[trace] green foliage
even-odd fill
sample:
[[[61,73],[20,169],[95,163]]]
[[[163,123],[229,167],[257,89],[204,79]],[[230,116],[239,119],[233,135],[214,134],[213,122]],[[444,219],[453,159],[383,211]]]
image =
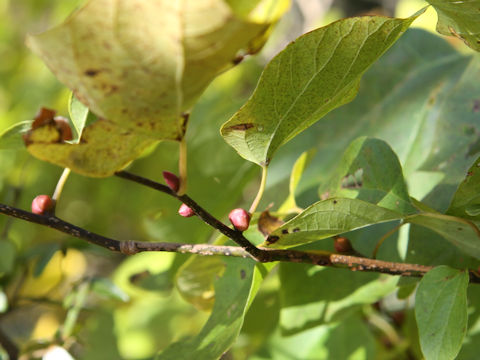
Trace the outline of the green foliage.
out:
[[[108,177],[123,167],[158,181],[162,170],[172,171],[179,163],[177,140],[188,144],[188,194],[218,219],[224,220],[232,207],[249,208],[258,181],[253,163],[270,168],[265,194],[244,237],[273,250],[293,247],[308,254],[327,254],[334,251],[332,236],[348,237],[357,255],[369,256],[375,249],[377,258],[387,262],[438,265],[421,279],[416,291],[418,279],[334,268],[288,262],[260,264],[250,259],[163,253],[141,253],[125,258],[39,226],[0,217],[0,326],[26,356],[42,356],[54,345],[63,347],[80,359],[390,359],[476,359],[480,310],[477,280],[480,262],[479,231],[480,58],[463,54],[438,37],[420,30],[407,30],[415,19],[422,19],[423,9],[410,18],[363,16],[342,19],[300,36],[265,65],[260,57],[241,60],[260,51],[289,5],[289,0],[143,1],[116,2],[112,0],[67,1],[56,4],[34,0],[0,5],[0,39],[17,46],[9,53],[0,45],[3,62],[0,69],[0,172],[0,202],[28,209],[35,194],[51,192],[61,170],[34,159],[24,149],[22,137],[28,132],[27,151],[35,157],[90,177]],[[234,245],[225,237],[214,233],[197,217],[186,219],[177,215],[178,201],[116,178],[92,179],[72,174],[57,205],[56,215],[85,228],[117,239]],[[478,52],[480,15],[477,2],[430,0],[439,15],[438,32],[456,35]],[[73,141],[64,141],[54,121],[32,126],[33,115],[41,105],[68,114],[75,133]],[[29,27],[28,45],[69,90],[63,88],[23,46],[24,31],[18,24]],[[51,19],[60,19],[77,5],[78,9],[58,27],[44,31]],[[264,237],[257,228],[268,209],[271,233]],[[290,12],[292,23],[303,21]],[[272,57],[268,46],[263,59]]]
[[[415,17],[404,20],[378,17],[361,17],[342,20],[304,35],[288,46],[267,65],[251,98],[221,129],[222,135],[229,144],[237,150],[242,157],[263,166],[268,165],[274,153],[279,147],[310,126],[328,112],[352,100],[356,95],[361,76],[401,35],[413,21]]]
[[[371,204],[362,200],[343,198],[332,198],[314,204],[297,216],[272,232],[265,245],[276,248],[283,248],[308,243],[316,240],[329,238],[333,236],[370,225],[395,220],[402,218],[400,214],[379,206]]]
[[[444,35],[452,35],[461,39],[465,42],[466,45],[477,51],[480,51],[480,25],[478,21],[480,13],[479,4],[480,6],[480,1],[476,0],[472,1],[459,1],[437,0],[427,0],[435,9],[438,14],[438,18],[437,31]]]
[[[325,184],[321,192],[330,197],[343,197],[360,199],[400,213],[405,214],[416,211],[411,204],[401,167],[396,155],[386,143],[378,139],[360,138],[350,144],[338,164],[337,170],[333,173],[330,181]]]
[[[432,269],[421,281],[415,297],[415,313],[418,326],[422,350],[427,360],[446,359],[453,359],[459,352],[467,327],[467,296],[468,274],[464,271],[460,271],[443,266]]]

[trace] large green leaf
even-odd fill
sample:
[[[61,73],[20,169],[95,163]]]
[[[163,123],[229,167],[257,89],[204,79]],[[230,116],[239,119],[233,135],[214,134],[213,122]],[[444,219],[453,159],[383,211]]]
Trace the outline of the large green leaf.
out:
[[[301,36],[273,59],[265,68],[255,92],[245,105],[227,122],[222,127],[221,132],[224,139],[246,159],[262,166],[268,165],[274,152],[283,144],[290,140],[332,110],[350,101],[355,97],[362,74],[395,42],[414,20],[416,16],[406,19],[395,19],[383,17],[363,17],[343,19]]]
[[[330,180],[319,189],[323,197],[344,197],[360,199],[400,213],[416,212],[411,203],[403,176],[402,169],[397,157],[388,144],[382,140],[362,137],[352,142],[346,150]]]
[[[179,2],[163,0],[149,1],[137,0],[119,3],[113,0],[92,0],[67,19],[62,25],[39,35],[28,37],[27,42],[31,49],[40,56],[60,81],[69,87],[78,99],[100,118],[106,119],[119,128],[116,132],[129,133],[133,136],[149,138],[151,142],[164,139],[180,140],[184,135],[186,125],[182,114],[190,109],[207,86],[220,72],[233,66],[233,60],[239,50],[249,48],[251,42],[262,36],[274,20],[265,16],[263,23],[260,16],[255,16],[255,22],[237,16],[223,0],[205,1],[191,0]],[[107,176],[103,171],[97,172],[98,163],[106,160],[100,155],[93,169],[88,167],[94,159],[84,159],[85,154],[80,151],[73,155],[67,154],[67,147],[38,149],[29,146],[30,152],[35,156],[92,176]],[[113,155],[130,161],[138,156],[137,146],[112,149]],[[93,149],[93,145],[88,145],[94,151],[108,155],[110,148]],[[42,138],[38,138],[37,145],[42,146]],[[120,162],[116,162],[116,170],[121,168]],[[115,138],[114,142],[121,142],[122,138]],[[65,164],[65,158],[72,164]],[[258,7],[262,1],[256,1]]]
[[[479,225],[480,223],[480,158],[477,158],[468,171],[466,176],[462,183],[459,186],[450,204],[447,214],[469,219],[475,222]]]
[[[438,16],[437,31],[444,35],[453,35],[463,40],[466,45],[477,51],[480,51],[480,0],[464,0],[460,1],[444,0],[426,0],[436,9]]]
[[[390,210],[358,199],[338,198],[332,198],[314,204],[292,219],[271,233],[264,246],[275,248],[284,248],[299,245],[326,238],[370,225],[401,219],[402,215],[396,212]]]
[[[224,273],[215,285],[216,300],[211,314],[207,322],[198,335],[192,338],[180,341],[171,345],[155,358],[159,360],[170,359],[178,360],[195,358],[200,359],[216,359],[229,349],[236,339],[241,329],[246,311],[254,298],[259,286],[272,264],[266,266],[262,264],[255,265],[253,261],[232,258],[224,260],[227,265]]]
[[[304,264],[280,263],[280,276],[281,284],[280,293],[281,303],[280,324],[283,333],[288,334],[296,333],[321,324],[336,322],[350,316],[352,312],[358,311],[363,304],[372,304],[395,290],[398,281],[398,277],[366,273],[353,274],[348,271]]]
[[[454,359],[460,350],[467,328],[467,297],[468,273],[450,268],[446,266],[439,266],[427,273],[420,282],[415,299],[415,312],[419,333],[422,351],[427,360],[447,360]]]
[[[341,322],[316,327],[294,335],[282,336],[279,331],[275,332],[272,336],[265,349],[250,357],[249,360],[295,360],[306,359],[311,360],[324,359],[347,360],[366,360],[378,358],[377,349],[375,345],[375,338],[371,330],[359,315],[355,314]]]
[[[474,224],[467,220],[461,218],[434,213],[422,213],[405,218],[405,221],[411,223],[420,225],[429,228],[443,237],[465,253],[478,259],[480,259],[480,231]]]

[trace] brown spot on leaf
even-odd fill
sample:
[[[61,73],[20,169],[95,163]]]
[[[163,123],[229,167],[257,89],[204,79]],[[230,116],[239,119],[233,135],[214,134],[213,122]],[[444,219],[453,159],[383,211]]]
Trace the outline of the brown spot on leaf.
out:
[[[288,234],[289,233],[288,229],[284,229],[280,232],[282,232],[282,234]]]
[[[333,204],[337,204],[337,200],[333,200]]]
[[[241,124],[233,125],[225,129],[226,130],[230,131],[233,130],[241,131],[245,131],[249,129],[254,127],[254,124],[250,123],[243,123]]]
[[[240,272],[240,277],[241,279],[245,279],[246,275],[246,271],[243,269],[241,269]]]
[[[257,226],[259,231],[265,236],[267,236],[273,232],[273,231],[279,227],[284,224],[284,222],[276,217],[272,216],[268,211],[263,211],[260,215]]]
[[[295,233],[300,231],[300,229],[298,228],[294,228],[293,231]]]
[[[100,71],[101,70],[93,69],[89,69],[84,72],[84,73],[86,76],[93,77],[97,75]]]
[[[236,56],[232,61],[232,63],[234,66],[240,64],[244,59],[244,55],[240,54]]]
[[[268,244],[272,244],[278,241],[279,239],[279,237],[277,236],[268,236],[266,240]]]
[[[475,113],[480,111],[480,99],[475,99],[473,104],[472,111],[473,112]]]

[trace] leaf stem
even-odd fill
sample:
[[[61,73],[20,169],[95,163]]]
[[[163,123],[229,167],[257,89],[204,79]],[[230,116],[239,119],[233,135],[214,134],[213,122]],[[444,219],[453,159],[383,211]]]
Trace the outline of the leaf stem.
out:
[[[380,247],[386,239],[392,235],[400,229],[400,227],[404,225],[406,223],[402,222],[401,223],[389,231],[381,237],[379,241],[378,241],[372,254],[372,258],[375,260]]]
[[[56,187],[52,196],[52,200],[57,201],[61,194],[63,190],[65,184],[68,178],[71,171],[70,168],[65,168],[62,173],[57,183]]]
[[[262,166],[262,177],[259,189],[257,194],[255,198],[250,207],[249,211],[252,215],[255,212],[259,204],[265,190],[267,175],[267,168],[266,166]]]
[[[179,172],[180,184],[178,192],[177,190],[178,195],[183,195],[186,193],[187,189],[187,145],[184,137],[183,136],[179,144]]]

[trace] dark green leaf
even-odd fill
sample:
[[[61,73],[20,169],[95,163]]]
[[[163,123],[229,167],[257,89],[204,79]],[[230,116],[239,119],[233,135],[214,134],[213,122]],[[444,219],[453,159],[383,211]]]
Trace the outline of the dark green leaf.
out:
[[[0,239],[0,279],[4,275],[9,273],[13,270],[16,258],[17,249],[15,245],[10,241],[6,239]]]
[[[451,215],[469,219],[480,224],[480,158],[477,158],[468,171],[466,177],[459,186],[454,196],[446,213]]]
[[[439,266],[427,273],[420,282],[415,299],[415,311],[422,351],[427,360],[447,360],[454,359],[460,350],[467,328],[467,297],[468,273],[450,268],[446,266]]]
[[[280,263],[280,278],[282,286],[280,290],[281,300],[281,307],[280,324],[283,333],[288,334],[296,333],[321,324],[339,321],[347,317],[353,312],[358,311],[363,304],[372,304],[395,290],[399,278],[390,276],[381,276],[377,274],[361,273],[354,274],[348,271],[302,264]]]
[[[463,0],[459,1],[445,0],[426,0],[436,9],[438,16],[437,31],[444,35],[453,35],[463,40],[466,45],[477,51],[480,51],[480,0]]]
[[[382,207],[358,199],[338,198],[333,198],[315,203],[291,220],[272,232],[264,245],[274,248],[282,248],[294,246],[311,242],[317,240],[323,239],[374,224],[401,219],[402,215]]]
[[[360,199],[403,214],[415,212],[415,208],[411,204],[406,185],[404,180],[401,166],[396,155],[387,143],[382,140],[362,137],[353,141],[345,151],[335,171],[332,175],[330,181],[321,187],[322,198],[327,197],[344,197]]]
[[[433,213],[421,213],[423,214],[414,215],[406,218],[405,221],[411,223],[420,225],[428,228],[439,234],[465,253],[478,259],[480,259],[480,231],[474,224],[467,220],[461,218],[445,215]]]

